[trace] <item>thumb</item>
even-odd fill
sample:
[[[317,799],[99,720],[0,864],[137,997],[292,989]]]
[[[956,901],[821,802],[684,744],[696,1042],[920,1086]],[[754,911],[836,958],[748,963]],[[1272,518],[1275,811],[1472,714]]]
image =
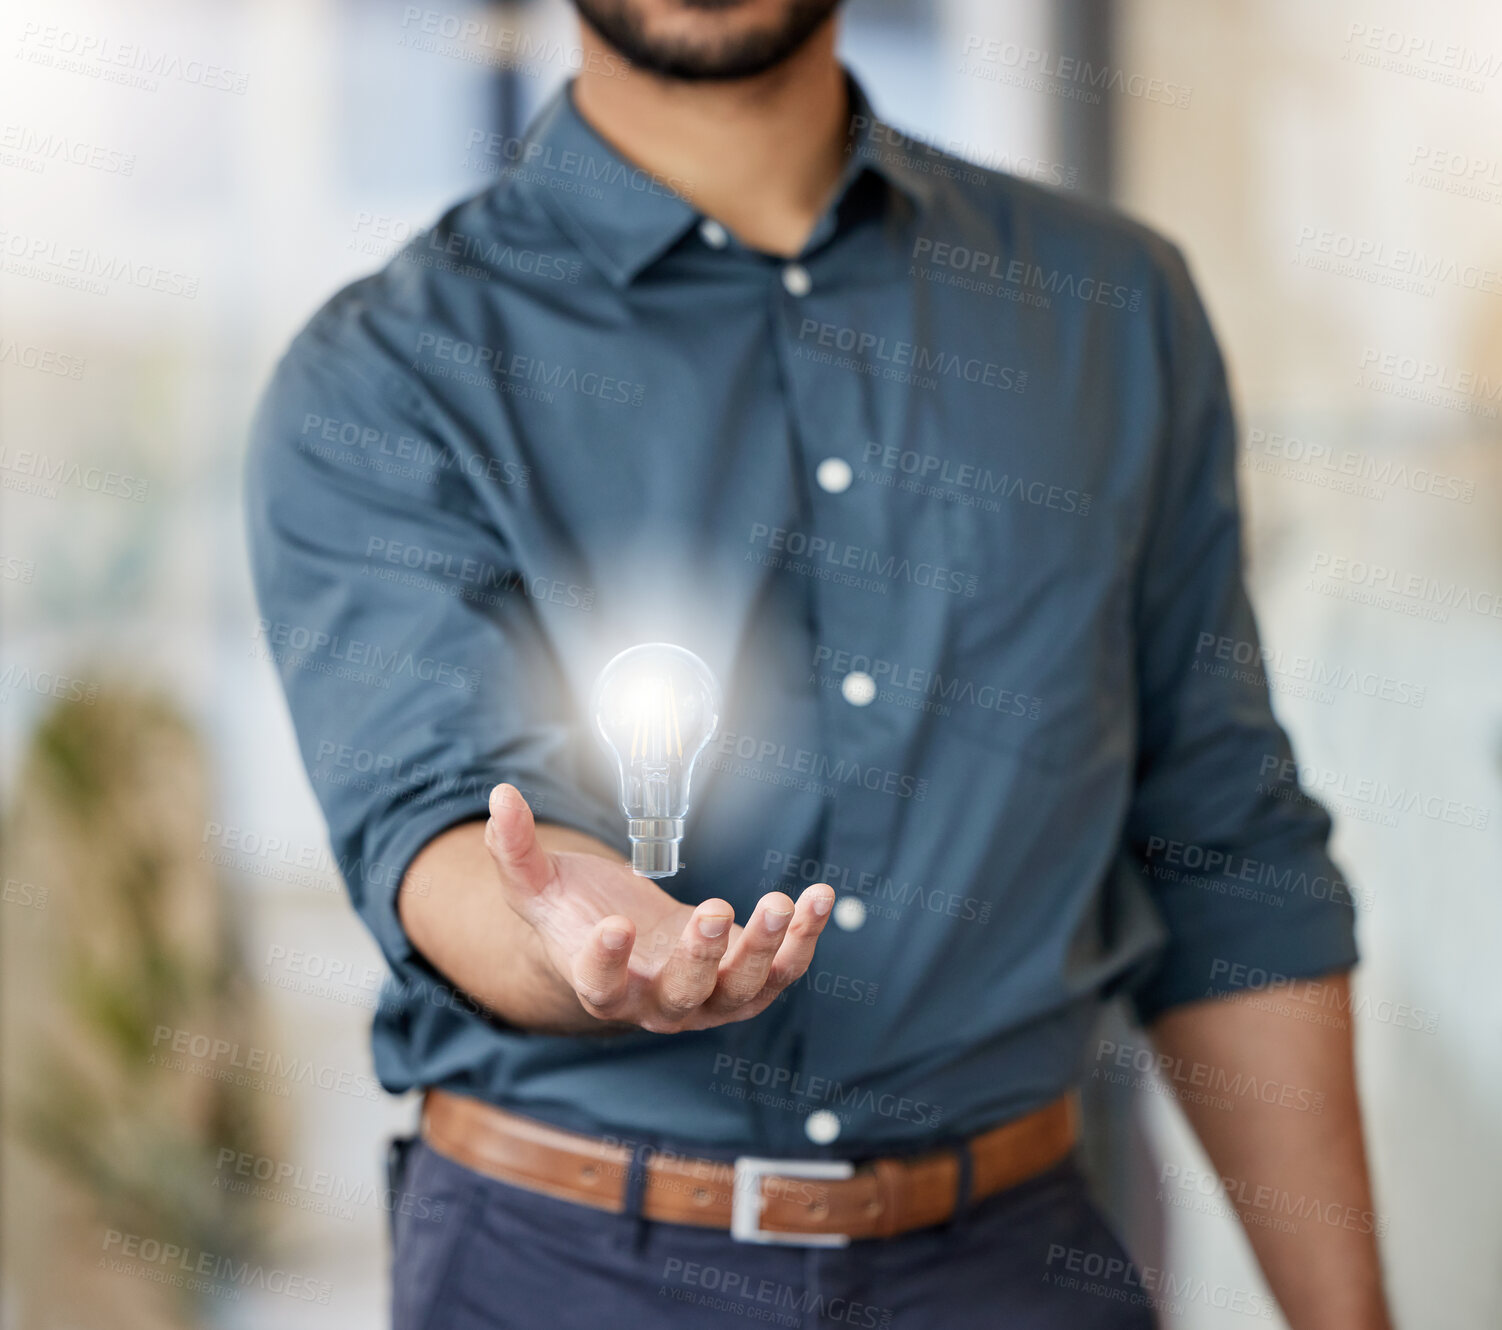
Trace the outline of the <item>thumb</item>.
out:
[[[534,896],[545,888],[555,874],[551,858],[538,842],[533,814],[526,801],[513,785],[502,783],[492,790],[489,802],[490,815],[485,834],[486,845],[499,869],[504,886],[524,898]]]

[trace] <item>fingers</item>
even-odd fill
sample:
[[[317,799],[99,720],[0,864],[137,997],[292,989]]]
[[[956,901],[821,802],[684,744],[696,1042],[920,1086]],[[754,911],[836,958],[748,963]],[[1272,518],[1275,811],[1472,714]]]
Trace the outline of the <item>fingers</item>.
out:
[[[748,1002],[761,992],[772,964],[795,913],[794,903],[784,892],[771,892],[762,898],[720,966],[714,1004],[721,1008],[733,1008]]]
[[[525,896],[531,896],[542,890],[552,878],[553,868],[550,858],[538,842],[533,814],[519,791],[510,784],[499,784],[492,790],[489,803],[490,815],[485,834],[486,844],[501,873],[505,885]]]
[[[664,1016],[670,1019],[682,1017],[702,1005],[715,990],[721,961],[729,943],[734,915],[733,909],[725,900],[711,899],[697,906],[657,978],[656,995]]]
[[[799,897],[795,913],[767,976],[766,987],[772,997],[803,976],[811,962],[817,941],[830,917],[836,894],[828,884],[819,883],[807,887]]]
[[[630,981],[629,966],[636,926],[626,916],[614,915],[601,920],[594,927],[584,945],[574,957],[571,980],[576,993],[593,1015],[611,1017],[626,999]]]
[[[735,930],[733,907],[720,898],[704,901],[693,910],[667,959],[643,988],[643,975],[630,969],[637,929],[627,917],[615,914],[597,923],[572,961],[571,983],[585,1008],[600,1018],[625,1021],[658,1034],[701,1028],[753,1017],[808,970],[819,937],[832,913],[835,896],[828,884],[815,884],[804,890],[796,905],[785,893],[773,891],[761,899],[743,929]],[[645,938],[637,953],[651,952]]]

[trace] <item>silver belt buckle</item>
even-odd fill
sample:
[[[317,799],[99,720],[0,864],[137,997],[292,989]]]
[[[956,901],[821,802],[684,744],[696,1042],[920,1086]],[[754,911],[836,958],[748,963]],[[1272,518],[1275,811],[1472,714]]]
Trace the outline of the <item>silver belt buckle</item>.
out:
[[[843,1160],[800,1160],[741,1156],[734,1161],[731,1226],[730,1233],[734,1240],[750,1243],[815,1247],[845,1247],[851,1240],[847,1234],[806,1234],[791,1232],[771,1232],[761,1229],[761,1217],[765,1202],[761,1186],[762,1179],[768,1176],[837,1180],[851,1178],[855,1169],[854,1162]]]

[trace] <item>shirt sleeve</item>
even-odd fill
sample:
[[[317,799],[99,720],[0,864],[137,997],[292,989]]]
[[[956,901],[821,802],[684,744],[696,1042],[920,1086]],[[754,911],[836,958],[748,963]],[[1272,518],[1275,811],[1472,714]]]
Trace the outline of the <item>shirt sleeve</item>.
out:
[[[256,416],[247,468],[247,521],[262,647],[274,662],[287,697],[302,755],[353,903],[394,969],[418,961],[400,923],[395,898],[411,860],[430,839],[456,823],[485,817],[490,789],[503,780],[523,790],[539,820],[569,825],[611,843],[622,841],[623,821],[579,778],[581,729],[519,564],[480,487],[525,481],[524,471],[433,427],[420,401],[398,375],[368,366],[304,332],[279,365]]]
[[[1140,570],[1136,612],[1139,743],[1136,785],[1126,824],[1126,849],[1142,872],[1167,927],[1166,946],[1133,995],[1139,1016],[1147,1022],[1171,1006],[1210,996],[1348,969],[1356,961],[1351,891],[1326,852],[1331,819],[1299,786],[1287,736],[1272,715],[1256,625],[1243,582],[1235,472],[1236,431],[1223,364],[1212,329],[1181,257],[1174,251],[1167,265],[1168,319],[1165,336],[1170,395],[1154,510]]]

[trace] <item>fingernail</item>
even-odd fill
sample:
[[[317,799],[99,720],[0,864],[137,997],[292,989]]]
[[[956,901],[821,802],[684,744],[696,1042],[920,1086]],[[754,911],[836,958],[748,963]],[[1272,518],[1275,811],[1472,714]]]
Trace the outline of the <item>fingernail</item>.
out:
[[[729,927],[732,920],[731,916],[718,915],[701,915],[698,920],[698,927],[702,936],[708,939],[714,939],[723,935]]]
[[[765,922],[768,931],[776,932],[783,928],[792,917],[792,911],[774,911],[768,910],[765,916]]]
[[[605,930],[602,937],[605,947],[611,950],[618,950],[625,946],[629,936],[628,931],[617,927],[613,927]]]
[[[812,908],[817,916],[822,917],[828,914],[833,904],[833,896],[820,893],[813,899]]]

